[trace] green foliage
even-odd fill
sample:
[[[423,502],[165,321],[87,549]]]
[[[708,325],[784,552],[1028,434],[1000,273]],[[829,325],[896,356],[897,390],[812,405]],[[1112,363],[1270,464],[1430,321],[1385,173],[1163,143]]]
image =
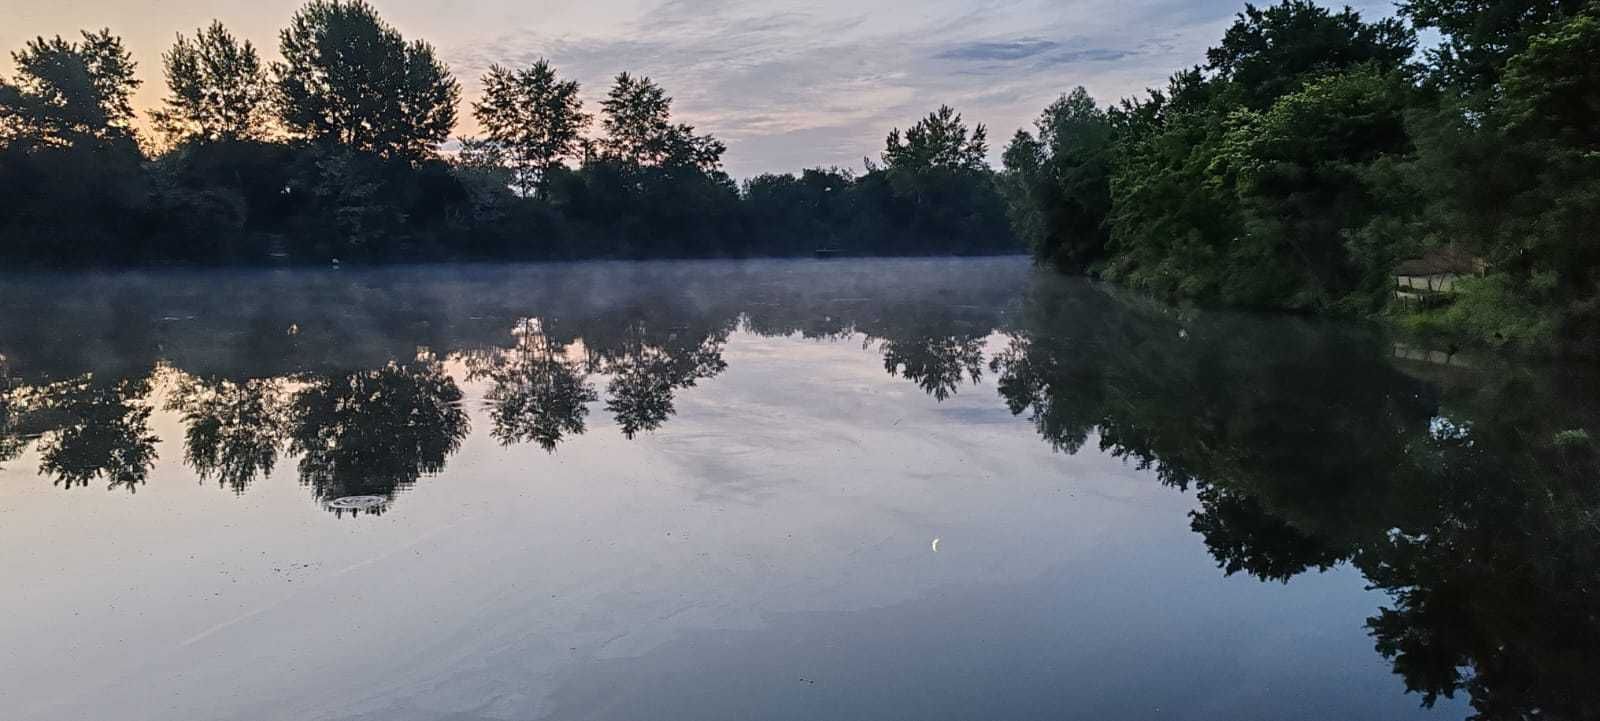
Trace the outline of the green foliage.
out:
[[[1207,66],[1177,73],[1165,88],[1102,113],[1084,92],[1050,106],[1038,124],[1038,136],[1021,131],[1006,150],[1004,181],[1012,224],[1034,249],[1035,257],[1069,271],[1095,273],[1169,299],[1303,311],[1372,314],[1394,302],[1395,269],[1402,260],[1429,254],[1460,259],[1449,273],[1469,276],[1438,298],[1449,307],[1395,309],[1406,326],[1462,341],[1526,350],[1600,355],[1600,243],[1595,242],[1595,219],[1600,213],[1600,3],[1415,0],[1401,4],[1403,17],[1446,33],[1425,79],[1412,64],[1416,35],[1397,18],[1367,22],[1349,8],[1336,13],[1301,0],[1288,0],[1265,8],[1247,7],[1207,56]],[[1052,133],[1051,124],[1066,124],[1072,131]]]
[[[1410,93],[1403,67],[1414,46],[1414,35],[1391,19],[1369,24],[1351,10],[1336,15],[1306,2],[1285,2],[1263,10],[1248,6],[1217,47],[1208,52],[1210,76],[1195,68],[1175,75],[1164,92],[1152,92],[1149,100],[1126,102],[1112,117],[1119,131],[1112,164],[1111,257],[1105,275],[1163,296],[1258,307],[1313,309],[1374,306],[1386,285],[1387,265],[1358,266],[1358,258],[1388,259],[1369,242],[1384,229],[1377,226],[1380,166],[1410,147],[1403,119]]]
[[[1222,284],[1231,270],[1224,265],[1224,249],[1244,231],[1231,179],[1217,161],[1224,153],[1229,134],[1221,96],[1227,87],[1205,79],[1197,69],[1174,75],[1165,92],[1153,91],[1148,100],[1127,102],[1113,115],[1120,135],[1110,181],[1113,202],[1110,220],[1109,260],[1105,267],[1105,276],[1162,296],[1220,300]],[[1260,268],[1249,269],[1256,272],[1271,272]]]
[[[1296,90],[1305,78],[1368,64],[1383,68],[1397,67],[1407,62],[1415,51],[1416,39],[1414,33],[1396,18],[1369,23],[1362,21],[1360,14],[1347,7],[1337,14],[1304,0],[1288,0],[1262,9],[1249,4],[1225,34],[1219,46],[1207,50],[1208,69],[1215,73],[1217,78],[1234,84],[1241,102],[1250,109],[1263,110],[1280,97]]]
[[[495,65],[483,79],[483,98],[474,104],[474,115],[484,129],[489,140],[509,151],[508,164],[515,170],[515,181],[524,196],[531,195],[558,165],[569,159],[582,159],[582,134],[591,119],[583,110],[576,81],[560,81],[553,67],[542,59],[528,68],[515,71]]]
[[[280,51],[284,61],[273,64],[279,116],[285,127],[296,135],[317,141],[336,143],[362,151],[413,158],[424,156],[447,138],[455,125],[460,89],[446,66],[436,59],[433,48],[423,41],[406,42],[396,30],[384,22],[365,0],[312,0],[293,15],[289,27],[280,33]]]
[[[1369,310],[1381,308],[1393,283],[1387,270],[1397,258],[1351,251],[1355,233],[1389,211],[1372,177],[1374,164],[1409,154],[1412,145],[1403,119],[1412,91],[1404,77],[1364,68],[1320,79],[1278,100],[1265,114],[1242,113],[1234,117],[1224,161],[1236,176],[1236,189],[1246,232],[1227,250],[1238,259],[1238,269],[1256,262],[1279,272],[1256,288],[1231,292],[1228,297],[1245,302],[1293,308],[1327,308],[1359,292],[1367,296],[1358,305]]]
[[[265,71],[253,46],[248,40],[240,42],[217,21],[207,28],[197,32],[192,40],[180,34],[172,48],[163,55],[164,69],[169,89],[164,108],[153,113],[154,124],[173,142],[195,139],[212,141],[258,139],[265,137],[268,114],[267,104],[269,88]]]
[[[1461,279],[1455,301],[1446,307],[1405,312],[1400,315],[1401,327],[1418,335],[1450,341],[1459,340],[1495,348],[1509,348],[1541,353],[1556,352],[1556,319],[1542,307],[1541,299],[1529,296],[1515,279],[1505,274],[1493,274],[1485,277]]]
[[[1509,60],[1524,50],[1531,38],[1583,9],[1592,0],[1398,0],[1397,5],[1401,15],[1410,19],[1418,28],[1433,28],[1444,34],[1443,43],[1428,53],[1440,85],[1469,94],[1491,90],[1501,77]]]
[[[1593,218],[1600,214],[1600,140],[1594,125],[1600,114],[1600,79],[1592,71],[1600,62],[1600,8],[1592,4],[1566,20],[1538,25],[1545,30],[1516,36],[1522,50],[1493,71],[1503,81],[1492,94],[1449,94],[1438,108],[1421,115],[1418,153],[1413,163],[1413,184],[1424,189],[1422,226],[1426,235],[1467,246],[1486,260],[1490,272],[1483,282],[1465,287],[1455,308],[1428,312],[1410,320],[1410,325],[1455,336],[1463,341],[1535,351],[1600,356],[1600,245],[1596,244]]]
[[[1035,123],[1038,136],[1020,130],[1005,150],[1003,182],[1012,222],[1031,249],[1036,262],[1048,263],[1063,271],[1086,272],[1102,260],[1109,237],[1108,217],[1111,209],[1110,181],[1114,131],[1109,114],[1100,108],[1084,88],[1079,87],[1047,107]]]

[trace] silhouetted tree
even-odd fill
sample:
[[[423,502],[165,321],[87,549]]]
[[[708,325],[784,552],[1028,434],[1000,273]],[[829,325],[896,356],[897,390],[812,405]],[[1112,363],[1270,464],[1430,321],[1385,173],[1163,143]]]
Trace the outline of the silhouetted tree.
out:
[[[23,451],[27,444],[21,427],[22,419],[26,412],[25,387],[21,382],[11,376],[7,362],[0,355],[0,464],[13,460]]]
[[[987,168],[987,129],[982,123],[969,129],[962,119],[961,115],[948,105],[943,105],[903,133],[899,128],[892,129],[886,139],[886,148],[881,157],[884,167],[889,170],[916,171],[931,169],[960,170],[978,170]]]
[[[433,47],[423,41],[405,42],[400,33],[380,19],[375,9],[363,0],[313,0],[296,12],[287,28],[280,33],[280,51],[284,61],[273,64],[280,119],[289,131],[315,140],[342,144],[361,151],[420,158],[448,138],[455,124],[460,91],[448,68],[436,59]]]
[[[620,73],[602,104],[603,126],[607,134],[602,143],[602,151],[609,157],[637,166],[688,167],[711,173],[719,168],[725,145],[712,136],[695,134],[693,126],[673,123],[671,116],[672,98],[648,77],[636,78],[627,73]]]
[[[488,139],[506,150],[519,188],[525,197],[542,187],[551,172],[567,159],[581,159],[583,134],[591,118],[583,112],[577,81],[559,81],[554,68],[542,58],[530,67],[514,71],[494,64],[483,78],[483,98],[474,104],[474,115],[483,127]]]
[[[180,34],[172,48],[162,56],[169,92],[164,108],[153,113],[154,124],[173,141],[196,139],[208,141],[231,141],[264,138],[267,131],[269,88],[266,72],[253,45],[247,40],[240,42],[219,22],[214,22],[208,28],[196,31],[192,40]]]
[[[88,140],[111,140],[131,138],[134,113],[131,103],[132,92],[142,83],[134,75],[136,65],[120,39],[105,29],[94,33],[82,31],[82,42],[69,42],[58,36],[48,40],[40,37],[28,42],[23,50],[11,53],[17,76],[10,82],[0,81],[0,142],[9,143],[21,140],[48,145],[67,145]]]

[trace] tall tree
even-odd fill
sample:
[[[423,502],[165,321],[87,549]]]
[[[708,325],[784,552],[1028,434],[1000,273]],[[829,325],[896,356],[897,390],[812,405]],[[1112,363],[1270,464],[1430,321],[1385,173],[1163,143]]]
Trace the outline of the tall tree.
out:
[[[1003,180],[1013,221],[1031,246],[1036,262],[1053,264],[1059,269],[1077,272],[1085,271],[1102,257],[1109,234],[1108,216],[1111,208],[1110,171],[1114,134],[1110,117],[1081,86],[1048,106],[1036,122],[1037,136],[1021,129],[1005,151]]]
[[[696,134],[692,125],[672,123],[671,112],[672,97],[666,95],[662,88],[648,77],[636,78],[627,73],[620,73],[602,105],[603,125],[607,135],[601,148],[606,156],[637,166],[690,167],[706,172],[719,170],[726,146],[713,136]]]
[[[264,136],[267,117],[268,82],[265,70],[253,45],[247,40],[240,42],[219,22],[213,22],[208,28],[196,31],[193,40],[180,34],[171,49],[162,56],[169,92],[162,109],[153,114],[155,125],[173,141],[189,139],[224,140],[256,139]]]
[[[882,155],[882,160],[887,169],[916,170],[939,168],[955,170],[973,170],[987,168],[987,129],[982,123],[969,130],[961,115],[948,105],[942,105],[939,109],[920,120],[904,133],[898,128],[892,129],[886,139],[886,149]]]
[[[313,0],[294,14],[289,27],[280,33],[280,51],[284,60],[273,65],[280,118],[288,130],[318,141],[341,143],[363,151],[408,157],[424,156],[447,138],[456,121],[459,86],[429,44],[421,41],[406,42],[398,31],[384,22],[365,0]]]
[[[1206,51],[1209,67],[1219,78],[1234,82],[1246,106],[1262,111],[1276,99],[1298,89],[1307,78],[1370,63],[1385,69],[1398,67],[1412,58],[1416,45],[1415,33],[1397,19],[1389,18],[1370,23],[1362,21],[1361,15],[1348,7],[1336,14],[1305,0],[1287,0],[1263,9],[1249,4],[1225,34],[1220,44]]]
[[[98,32],[82,31],[82,42],[70,42],[58,36],[50,39],[39,37],[27,43],[23,50],[11,54],[17,72],[13,82],[0,81],[0,143],[24,139],[48,145],[69,145],[84,139],[113,140],[133,137],[131,94],[142,82],[133,76],[136,65],[120,39],[104,29]]]
[[[474,115],[484,128],[489,140],[508,149],[518,188],[525,197],[543,187],[551,171],[569,158],[581,158],[583,134],[592,117],[583,112],[577,81],[560,81],[555,69],[543,58],[529,68],[514,71],[495,64],[483,78],[483,99],[474,104]]]
[[[1532,38],[1563,20],[1577,15],[1591,0],[1399,0],[1397,4],[1400,14],[1410,19],[1417,27],[1437,30],[1444,35],[1443,42],[1428,53],[1445,85],[1470,92],[1486,90],[1498,83],[1510,58],[1525,49]]]

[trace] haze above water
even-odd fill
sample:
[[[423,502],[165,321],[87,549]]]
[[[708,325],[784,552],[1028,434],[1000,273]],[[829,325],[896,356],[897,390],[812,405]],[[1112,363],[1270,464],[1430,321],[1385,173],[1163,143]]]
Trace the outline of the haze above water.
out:
[[[1594,378],[1578,371],[1453,358],[1397,342],[1370,328],[1284,317],[1174,309],[1009,259],[643,263],[3,277],[0,288],[0,706],[14,719],[1036,719],[1339,719],[1593,717],[1598,714],[1600,543]]]

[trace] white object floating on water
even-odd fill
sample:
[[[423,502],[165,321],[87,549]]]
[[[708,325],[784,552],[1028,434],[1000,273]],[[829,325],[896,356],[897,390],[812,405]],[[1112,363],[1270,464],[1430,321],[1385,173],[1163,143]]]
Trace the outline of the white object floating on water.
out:
[[[939,544],[941,539],[937,537],[932,540],[931,547],[932,552],[937,553]]]
[[[368,510],[381,507],[387,504],[387,499],[381,496],[365,495],[340,497],[326,504],[331,508],[345,510]]]

